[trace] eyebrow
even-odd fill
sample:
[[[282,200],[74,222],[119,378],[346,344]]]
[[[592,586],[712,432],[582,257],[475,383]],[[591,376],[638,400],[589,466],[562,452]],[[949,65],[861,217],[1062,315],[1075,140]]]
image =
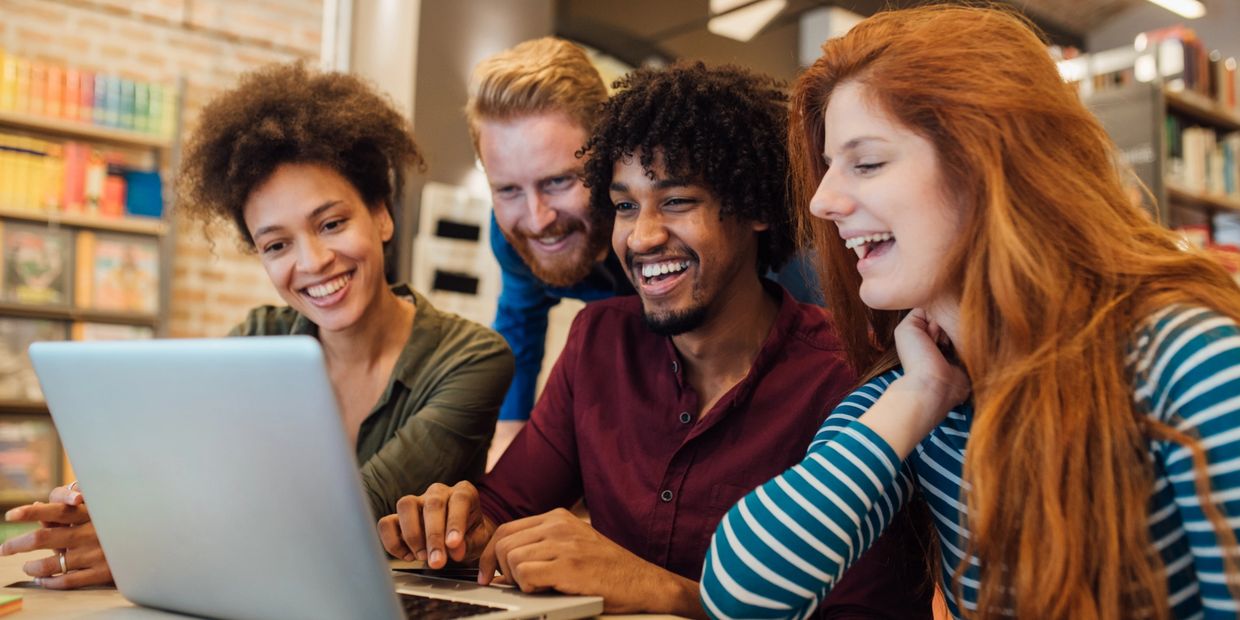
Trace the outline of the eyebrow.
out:
[[[885,139],[877,136],[858,136],[860,137],[853,138],[846,142],[840,149],[841,152],[846,152],[854,149],[866,142],[889,142]],[[829,163],[832,159],[826,154],[825,149],[822,154],[823,160]]]
[[[535,183],[543,183],[552,179],[568,176],[581,177],[584,171],[582,167],[575,167],[562,170],[556,172],[539,178]],[[490,183],[493,190],[520,184],[505,180],[503,181]]]
[[[317,207],[308,215],[306,219],[311,220],[317,217],[329,209],[341,203],[341,200],[330,200]],[[282,229],[283,226],[276,224],[263,227],[258,230],[251,236],[256,239],[265,234]]]
[[[690,187],[696,184],[685,178],[671,178],[669,179],[661,179],[653,182],[653,187],[657,190],[661,190]],[[628,192],[629,188],[626,184],[613,181],[610,186],[610,191],[624,192]]]

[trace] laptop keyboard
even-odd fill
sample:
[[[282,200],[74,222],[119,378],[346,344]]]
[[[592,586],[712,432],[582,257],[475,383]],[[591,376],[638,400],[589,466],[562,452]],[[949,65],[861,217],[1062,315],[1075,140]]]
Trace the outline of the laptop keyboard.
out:
[[[446,620],[458,618],[466,618],[491,613],[506,611],[502,608],[461,602],[423,596],[401,592],[397,592],[405,612],[406,618],[422,620]]]

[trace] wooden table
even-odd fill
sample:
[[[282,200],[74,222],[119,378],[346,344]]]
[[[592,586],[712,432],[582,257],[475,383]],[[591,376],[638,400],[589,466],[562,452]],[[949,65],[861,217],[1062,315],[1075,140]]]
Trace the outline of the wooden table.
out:
[[[29,620],[49,618],[64,620],[84,619],[97,620],[117,619],[122,620],[146,619],[193,618],[184,615],[136,606],[128,601],[114,588],[94,588],[72,591],[52,591],[33,586],[17,588],[7,586],[16,582],[28,582],[29,578],[21,571],[22,563],[45,556],[46,552],[0,557],[0,582],[6,595],[16,594],[23,596],[23,610],[4,619]],[[624,616],[620,615],[608,615],[607,620],[657,620],[678,618],[677,616],[653,615]]]

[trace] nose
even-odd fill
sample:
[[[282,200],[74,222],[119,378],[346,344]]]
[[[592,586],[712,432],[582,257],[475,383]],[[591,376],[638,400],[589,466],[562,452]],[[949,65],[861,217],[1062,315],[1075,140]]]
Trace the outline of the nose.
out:
[[[821,219],[837,221],[855,212],[856,204],[853,198],[846,192],[829,168],[822,178],[814,194],[811,198],[809,207],[812,215]]]
[[[650,209],[640,208],[639,212],[633,227],[626,240],[629,250],[637,254],[650,252],[666,244],[668,240],[668,233],[658,209]]]
[[[527,207],[529,214],[529,224],[528,229],[536,235],[542,232],[554,223],[557,217],[555,210],[550,207],[547,203],[544,195],[538,191],[527,192]]]
[[[316,274],[324,272],[334,259],[334,253],[317,238],[311,237],[298,243],[297,262],[297,268],[304,273]]]

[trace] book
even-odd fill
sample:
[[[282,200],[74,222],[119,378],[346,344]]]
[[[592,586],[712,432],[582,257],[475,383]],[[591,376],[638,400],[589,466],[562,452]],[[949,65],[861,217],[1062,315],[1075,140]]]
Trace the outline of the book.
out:
[[[77,234],[77,267],[75,297],[77,306],[102,310],[156,314],[159,310],[159,248],[156,239],[84,231]]]
[[[22,597],[19,595],[0,595],[0,616],[11,614],[21,610],[22,608]]]
[[[4,53],[2,59],[0,59],[0,109],[7,110],[15,109],[16,105],[17,57],[10,53]]]
[[[61,108],[63,117],[70,120],[79,120],[79,107],[81,104],[81,89],[82,77],[80,72],[71,68],[64,70],[64,87]]]
[[[79,75],[80,79],[79,94],[80,96],[78,108],[78,120],[86,123],[94,122],[95,87],[95,74],[87,71],[82,71]]]
[[[46,69],[45,114],[52,117],[64,117],[64,97],[65,79],[64,70],[58,65],[49,65]]]
[[[39,402],[43,400],[43,395],[27,353],[30,344],[41,341],[61,341],[66,339],[67,328],[65,323],[53,320],[0,317],[0,400],[27,402]],[[1,421],[8,416],[0,416]]]
[[[71,255],[72,241],[70,231],[42,226],[0,222],[0,300],[33,305],[67,305],[70,300],[71,269],[73,263]]]
[[[61,455],[57,436],[50,417],[44,416],[5,416],[0,419],[0,503],[7,505],[22,504],[38,500],[45,500],[59,480]]]
[[[71,328],[71,339],[77,341],[142,340],[154,338],[154,330],[147,326],[86,322],[75,322]]]

